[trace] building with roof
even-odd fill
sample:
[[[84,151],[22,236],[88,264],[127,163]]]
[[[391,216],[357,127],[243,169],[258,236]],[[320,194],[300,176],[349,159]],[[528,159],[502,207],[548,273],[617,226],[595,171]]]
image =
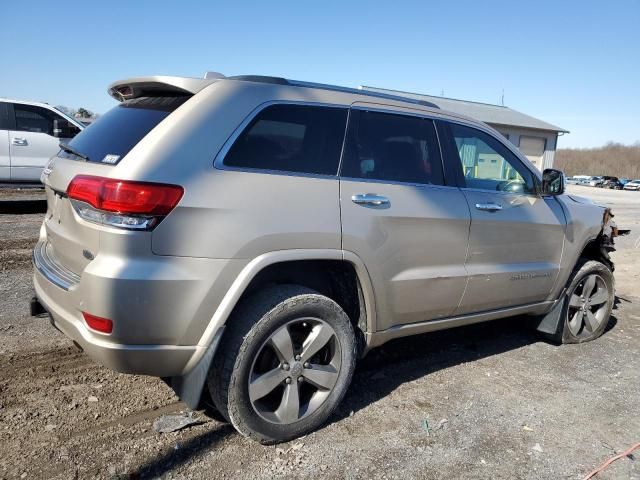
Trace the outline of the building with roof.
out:
[[[414,93],[361,85],[362,90],[384,94],[404,96],[412,99],[430,102],[442,109],[461,114],[485,122],[497,130],[521,150],[524,155],[540,170],[553,167],[558,136],[569,132],[562,128],[504,106]]]

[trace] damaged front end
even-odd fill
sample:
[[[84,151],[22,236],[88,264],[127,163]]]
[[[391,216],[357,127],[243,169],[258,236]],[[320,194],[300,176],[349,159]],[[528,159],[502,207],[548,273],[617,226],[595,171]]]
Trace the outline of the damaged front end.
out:
[[[616,269],[610,257],[609,253],[616,250],[614,239],[619,236],[628,235],[630,230],[619,230],[614,219],[614,215],[610,208],[605,208],[603,215],[602,229],[599,235],[593,243],[599,250],[599,255],[612,272]]]

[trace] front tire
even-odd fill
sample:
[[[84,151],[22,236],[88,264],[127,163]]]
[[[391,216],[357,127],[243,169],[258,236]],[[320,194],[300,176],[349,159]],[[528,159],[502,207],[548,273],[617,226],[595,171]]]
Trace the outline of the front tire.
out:
[[[558,340],[564,343],[580,343],[593,340],[601,336],[607,327],[613,306],[615,293],[614,286],[614,278],[610,269],[602,263],[594,260],[581,259],[578,263],[568,286],[561,317],[562,327],[558,333]]]
[[[326,421],[342,400],[351,381],[357,357],[355,335],[349,318],[339,305],[332,300],[308,288],[294,285],[282,285],[268,288],[242,301],[227,322],[227,330],[208,378],[208,385],[215,407],[228,419],[240,433],[264,444],[278,443],[298,437],[316,429]]]

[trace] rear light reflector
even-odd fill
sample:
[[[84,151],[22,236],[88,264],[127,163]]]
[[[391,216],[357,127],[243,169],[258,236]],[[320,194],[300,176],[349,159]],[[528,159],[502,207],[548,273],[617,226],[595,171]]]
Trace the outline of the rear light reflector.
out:
[[[112,332],[113,327],[113,323],[111,320],[95,316],[85,312],[82,312],[85,321],[90,328],[99,332],[108,334]]]
[[[67,189],[67,193],[78,214],[86,220],[121,228],[144,230],[152,229],[165,216],[173,210],[180,200],[184,192],[181,186],[113,179],[102,177],[83,175],[78,175],[72,180]]]

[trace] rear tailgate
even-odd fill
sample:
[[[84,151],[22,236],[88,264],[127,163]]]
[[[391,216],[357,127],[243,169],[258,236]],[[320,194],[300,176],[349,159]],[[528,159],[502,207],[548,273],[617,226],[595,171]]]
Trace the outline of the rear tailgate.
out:
[[[66,145],[61,144],[62,149],[51,161],[43,173],[41,180],[45,185],[48,207],[44,223],[46,245],[39,245],[36,251],[41,253],[41,260],[63,276],[71,272],[71,277],[80,276],[88,264],[98,255],[100,248],[100,234],[105,228],[94,219],[79,215],[77,200],[74,206],[67,195],[69,184],[79,175],[98,177],[110,177],[116,165],[122,161],[133,147],[137,144],[154,128],[190,97],[186,94],[177,96],[143,97],[126,100],[103,115]]]
[[[77,174],[85,174],[101,176],[107,176],[112,166],[104,164],[78,161],[62,158],[54,157],[47,168],[51,172],[42,176],[47,198],[47,210],[43,224],[46,234],[46,253],[52,261],[80,276],[86,266],[99,251],[99,232],[100,226],[80,219],[75,212],[66,194],[67,186]]]

